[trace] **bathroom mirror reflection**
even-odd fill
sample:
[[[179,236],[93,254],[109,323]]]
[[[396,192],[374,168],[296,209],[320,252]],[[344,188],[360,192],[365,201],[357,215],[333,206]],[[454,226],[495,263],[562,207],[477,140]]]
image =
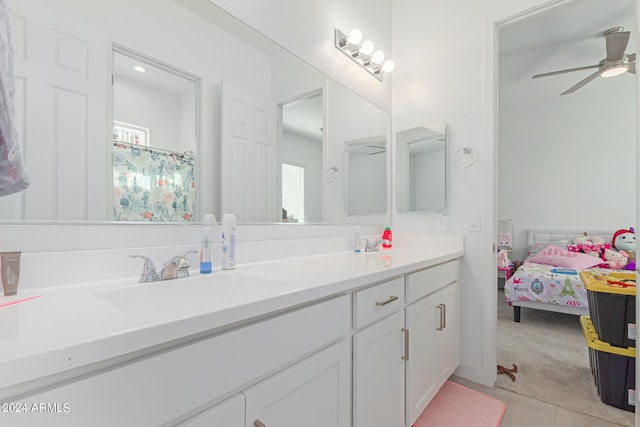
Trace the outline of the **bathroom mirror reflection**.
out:
[[[282,104],[282,133],[281,140],[282,176],[282,222],[307,223],[321,223],[323,218],[322,201],[323,175],[322,163],[323,125],[323,101],[322,90],[317,90]]]
[[[224,149],[222,143],[223,85],[230,83],[268,101],[274,108],[303,94],[322,89],[324,120],[320,155],[312,154],[324,175],[316,181],[310,166],[305,171],[305,185],[313,181],[322,188],[305,190],[305,223],[342,223],[347,222],[344,189],[344,142],[370,135],[385,134],[389,140],[390,114],[337,82],[207,0],[98,0],[87,3],[65,0],[22,0],[12,4],[17,89],[16,94],[17,125],[27,169],[32,182],[29,190],[3,198],[0,208],[0,220],[55,221],[201,221],[204,213],[214,213],[219,219],[223,212],[223,189],[232,187],[222,182],[230,177],[222,174]],[[132,52],[190,87],[196,101],[182,99],[179,106],[174,102],[156,102],[145,108],[148,113],[171,106],[176,112],[172,118],[155,121],[141,115],[144,111],[120,93],[119,83],[137,84],[133,76],[120,71],[119,63]],[[162,164],[159,150],[166,150],[169,157],[193,156],[194,167],[193,176],[180,177],[181,192],[156,196],[169,202],[159,204],[151,201],[152,193],[163,185],[172,186],[164,175],[169,159]],[[134,145],[133,155],[148,153],[142,147],[149,146],[157,151],[158,162],[151,167],[135,166],[136,171],[163,172],[159,179],[136,176],[127,169],[131,160],[117,156],[117,164],[125,170],[113,175],[114,135],[118,146]],[[269,215],[249,217],[243,221],[257,222],[282,221],[282,188],[276,184],[269,196]],[[249,156],[239,156],[230,171],[239,175],[261,170]],[[268,176],[279,184],[281,177],[282,148],[278,147],[276,167],[269,167]],[[242,193],[249,202],[265,194]],[[326,181],[324,172],[336,169],[336,177]],[[195,194],[184,195],[190,184]],[[123,50],[112,53],[114,44]],[[157,183],[153,191],[148,180]],[[244,170],[239,159],[246,159]],[[114,83],[112,103],[112,76]]]
[[[436,123],[428,126],[411,128],[396,133],[396,166],[397,198],[396,203],[398,212],[439,212],[446,211],[447,205],[446,189],[447,157],[446,131],[447,127],[445,123]]]
[[[386,213],[387,204],[387,180],[386,169],[387,161],[386,136],[381,135],[373,137],[345,142],[345,190],[347,213],[349,217],[356,215],[373,215]]]
[[[196,118],[199,114],[199,78],[119,45],[113,46],[113,128],[112,151],[113,185],[113,220],[120,221],[187,222],[198,216],[197,195],[197,154],[199,150],[199,138]]]

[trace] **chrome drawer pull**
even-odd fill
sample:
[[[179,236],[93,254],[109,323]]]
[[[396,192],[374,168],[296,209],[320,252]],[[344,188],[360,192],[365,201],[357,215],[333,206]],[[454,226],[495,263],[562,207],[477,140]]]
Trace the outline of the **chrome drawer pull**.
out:
[[[384,306],[394,301],[398,300],[398,296],[390,296],[389,299],[386,300],[381,302],[376,302],[375,305],[378,306]]]
[[[401,329],[404,335],[404,354],[401,359],[405,361],[409,361],[409,333],[408,329],[404,328]]]
[[[266,427],[266,425],[259,420],[255,420],[253,424],[254,424],[254,427]]]
[[[437,307],[439,309],[440,319],[440,324],[437,328],[438,331],[443,331],[446,326],[446,306],[443,304],[438,304]]]

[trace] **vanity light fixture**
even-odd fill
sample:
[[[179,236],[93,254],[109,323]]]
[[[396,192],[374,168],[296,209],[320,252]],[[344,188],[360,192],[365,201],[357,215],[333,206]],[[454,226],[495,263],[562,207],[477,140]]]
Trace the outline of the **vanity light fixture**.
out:
[[[348,35],[335,28],[335,46],[345,54],[379,80],[382,81],[383,73],[390,73],[395,67],[393,61],[386,59],[384,52],[380,50],[375,50],[374,43],[370,40],[366,40],[360,44],[362,37],[362,32],[358,29],[351,30]]]

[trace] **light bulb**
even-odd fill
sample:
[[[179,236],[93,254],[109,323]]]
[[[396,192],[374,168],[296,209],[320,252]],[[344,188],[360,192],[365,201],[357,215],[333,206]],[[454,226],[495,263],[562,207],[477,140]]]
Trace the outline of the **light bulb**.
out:
[[[347,41],[350,44],[359,44],[362,39],[362,33],[359,29],[355,28],[350,31],[348,36]]]
[[[376,51],[372,53],[371,61],[375,64],[382,64],[384,60],[385,56],[383,51],[379,50]]]
[[[139,65],[137,65],[133,67],[134,70],[138,72],[142,72],[140,73],[146,72],[146,69],[143,67]]]
[[[382,66],[382,71],[386,73],[389,73],[393,71],[395,67],[395,65],[393,61],[391,60],[386,60]]]
[[[360,49],[360,54],[369,55],[373,52],[374,48],[374,43],[369,40],[367,40],[362,43],[362,45]]]

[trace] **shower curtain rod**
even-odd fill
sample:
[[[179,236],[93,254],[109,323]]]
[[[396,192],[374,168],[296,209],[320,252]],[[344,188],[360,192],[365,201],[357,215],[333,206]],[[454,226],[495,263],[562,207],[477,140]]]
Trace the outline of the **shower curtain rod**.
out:
[[[165,149],[156,148],[148,146],[143,146],[135,144],[124,142],[115,142],[114,140],[113,144],[114,146],[118,145],[122,145],[130,147],[135,147],[142,150],[150,152],[158,152],[166,154],[173,155],[181,157],[188,157],[193,159],[194,155],[186,152],[182,152],[182,153]]]

